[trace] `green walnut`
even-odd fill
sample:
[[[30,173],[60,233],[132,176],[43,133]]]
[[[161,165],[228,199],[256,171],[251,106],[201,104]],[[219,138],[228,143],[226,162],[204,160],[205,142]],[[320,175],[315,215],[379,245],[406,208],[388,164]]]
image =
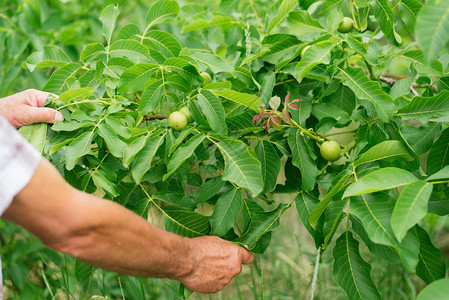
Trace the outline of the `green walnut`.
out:
[[[203,81],[202,86],[204,86],[210,83],[211,83],[212,79],[210,75],[208,75],[210,74],[206,72],[202,72],[199,74],[203,77]]]
[[[186,116],[187,120],[189,123],[193,121],[193,119],[191,115],[188,107],[186,106],[183,107],[178,111],[184,114]]]
[[[326,141],[321,145],[320,150],[321,155],[325,160],[330,161],[335,161],[339,159],[341,155],[341,151],[340,146],[337,142],[333,141]]]
[[[348,17],[344,17],[343,21],[339,24],[338,31],[341,33],[346,33],[350,32],[353,28],[353,21],[352,19]]]
[[[187,118],[182,112],[176,111],[169,115],[168,121],[170,127],[177,131],[179,131],[186,127],[186,126],[188,122]]]

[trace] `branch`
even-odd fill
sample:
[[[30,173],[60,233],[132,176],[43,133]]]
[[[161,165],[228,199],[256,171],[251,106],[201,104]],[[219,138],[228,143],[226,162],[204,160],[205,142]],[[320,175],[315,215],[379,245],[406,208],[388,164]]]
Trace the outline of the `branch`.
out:
[[[168,116],[164,115],[157,114],[153,115],[145,115],[144,118],[146,120],[162,120],[168,118]]]
[[[379,77],[379,80],[383,82],[389,84],[387,85],[393,86],[397,81],[401,79],[406,79],[404,78],[393,76],[389,74],[384,74]],[[420,96],[418,92],[417,93],[416,88],[428,88],[430,87],[434,93],[438,93],[438,89],[434,85],[428,86],[430,85],[424,86],[422,86],[418,84],[414,81],[411,85],[410,90],[415,96]],[[397,78],[398,79],[393,79],[393,78]]]

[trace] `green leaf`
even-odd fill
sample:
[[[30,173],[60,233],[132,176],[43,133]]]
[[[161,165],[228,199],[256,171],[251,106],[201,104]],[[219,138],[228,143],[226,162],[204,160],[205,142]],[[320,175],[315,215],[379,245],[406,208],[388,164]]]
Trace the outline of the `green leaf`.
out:
[[[163,98],[164,92],[164,84],[162,80],[157,80],[152,83],[146,87],[142,95],[138,109],[141,114],[146,114],[156,110],[161,104]]]
[[[261,164],[262,177],[264,180],[264,186],[263,193],[270,193],[275,189],[278,175],[280,171],[281,167],[281,161],[274,147],[270,142],[264,140],[259,142],[255,149],[258,158]]]
[[[170,147],[169,150],[169,155],[171,155],[181,144],[190,134],[195,128],[193,127],[186,127],[181,131],[176,139]]]
[[[183,145],[179,147],[173,155],[168,163],[167,168],[167,172],[163,178],[164,181],[181,166],[181,164],[193,155],[194,151],[202,142],[206,136],[202,133],[201,133],[194,136],[187,142]]]
[[[412,160],[414,159],[412,155],[404,144],[399,141],[392,140],[388,141],[384,141],[370,148],[369,150],[362,154],[358,160],[356,160],[355,165],[357,166],[362,164],[384,159],[397,159]]]
[[[277,208],[271,211],[267,212],[257,212],[252,215],[251,222],[248,229],[238,240],[241,243],[248,246],[248,249],[251,250],[255,247],[257,242],[262,236],[268,232],[278,229],[280,222],[280,218],[285,211],[290,207],[285,204],[280,204]]]
[[[107,116],[105,119],[106,123],[110,126],[113,131],[120,136],[125,139],[127,139],[131,138],[132,135],[130,131],[122,121],[117,118],[111,116]]]
[[[298,4],[298,1],[294,0],[283,0],[279,6],[278,15],[273,18],[268,24],[267,31],[268,34],[282,22],[289,14]]]
[[[154,25],[161,23],[167,19],[171,17],[175,17],[180,11],[179,5],[177,1],[172,1],[160,0],[151,7],[146,17],[146,23],[148,24],[147,29]]]
[[[430,176],[426,179],[427,181],[436,180],[444,180],[449,179],[449,164],[442,168],[442,169]]]
[[[149,133],[148,135],[144,136],[140,136],[138,137],[130,143],[124,151],[123,158],[123,162],[125,167],[128,167],[137,154],[145,145],[150,135]]]
[[[126,57],[131,60],[136,61],[140,59],[145,61],[149,56],[149,50],[144,46],[138,42],[134,40],[126,39],[128,40],[119,40],[113,43],[109,48],[109,52],[112,57]]]
[[[383,91],[378,82],[375,82],[369,79],[365,73],[362,68],[348,68],[344,69],[338,68],[341,72],[344,78],[343,83],[347,86],[352,89],[358,98],[368,100],[375,108],[377,113],[383,122],[390,122],[392,116],[394,112],[395,108],[392,98],[387,94]]]
[[[239,189],[233,188],[222,194],[220,198],[216,202],[213,213],[210,218],[210,221],[212,229],[212,234],[223,237],[235,223],[239,214],[242,205],[243,199],[242,195]]]
[[[136,36],[141,34],[141,30],[139,26],[131,23],[124,26],[120,29],[119,33],[116,38],[116,40],[126,39],[130,39]]]
[[[393,231],[399,242],[401,242],[405,236],[408,230],[412,227],[427,214],[427,208],[429,199],[433,189],[433,185],[424,181],[415,181],[406,186],[402,191],[395,205],[391,220],[391,224]]]
[[[396,250],[393,246],[388,246],[379,244],[372,242],[365,230],[363,225],[359,219],[352,215],[350,216],[352,227],[357,234],[363,241],[372,253],[378,257],[387,260],[387,261],[396,264],[401,264],[401,259]]]
[[[228,129],[225,120],[225,111],[218,97],[217,97],[211,92],[207,90],[202,90],[198,95],[198,104],[200,105],[201,109],[205,116],[212,130],[220,134],[227,135]]]
[[[334,262],[332,276],[336,283],[340,285],[345,291],[349,298],[353,300],[358,299],[362,300],[367,299],[382,299],[370,276],[371,266],[362,259],[359,252],[359,243],[353,237],[352,233],[347,230],[337,240],[333,252]]]
[[[388,4],[388,0],[374,0],[373,5],[374,15],[382,31],[385,35],[388,41],[390,42],[394,41],[394,29],[395,17],[393,11]]]
[[[322,11],[321,10],[320,14],[325,14],[326,12],[326,11],[334,9],[339,7],[338,6],[344,1],[342,0],[326,0],[323,2]]]
[[[102,29],[102,33],[106,40],[108,45],[110,44],[111,40],[112,34],[115,28],[117,18],[119,14],[119,11],[118,6],[115,6],[111,4],[106,7],[102,12],[100,16],[100,19],[103,25]]]
[[[418,235],[420,248],[419,251],[419,261],[416,270],[416,274],[428,284],[432,282],[445,277],[446,271],[446,267],[445,260],[443,256],[441,251],[433,245],[429,236],[427,232],[422,228],[416,225],[416,230]]]
[[[304,55],[296,66],[294,76],[300,83],[305,76],[316,66],[320,64],[330,64],[330,55],[332,50],[342,42],[338,39],[331,39],[333,40],[319,42],[313,45],[306,51]]]
[[[308,219],[312,228],[316,229],[320,218],[323,213],[327,208],[333,197],[345,187],[348,180],[352,175],[353,174],[347,174],[343,176],[338,180],[338,181],[329,191],[320,203],[317,204],[310,214],[309,219]]]
[[[257,196],[263,189],[263,180],[261,174],[261,167],[260,163],[256,157],[253,149],[248,147],[246,144],[239,140],[227,139],[216,144],[224,158],[225,162],[225,167],[222,175],[224,180],[227,180],[235,184],[240,187],[248,189],[251,193],[253,197]]]
[[[393,167],[386,167],[388,168],[383,168],[368,174],[362,178],[357,182],[351,184],[345,192],[343,197],[348,197],[370,193],[394,188],[406,185],[417,180],[415,176],[406,170]]]
[[[228,73],[233,76],[234,76],[234,69],[229,63],[219,56],[215,54],[204,52],[196,52],[191,55],[192,58],[194,58],[200,62],[207,65],[211,70],[214,73],[224,72]]]
[[[235,91],[231,90],[217,90],[212,92],[217,95],[220,96],[226,99],[234,102],[238,104],[243,105],[250,108],[255,111],[258,112],[260,111],[261,99],[255,95],[248,94]]]
[[[416,300],[429,300],[442,299],[446,299],[449,294],[449,279],[440,279],[434,282],[433,282],[422,290],[422,292],[417,296]]]
[[[329,119],[330,118],[336,120],[338,124],[348,124],[350,121],[350,117],[346,112],[342,110],[338,107],[332,104],[326,103],[320,103],[318,104],[314,104],[312,110],[312,114],[317,117],[320,121],[325,118]],[[324,119],[323,122],[325,121]]]
[[[276,82],[276,73],[274,72],[270,72],[264,76],[259,93],[260,94],[258,94],[261,100],[261,104],[265,105],[265,107],[269,107],[268,106],[269,101],[272,96],[273,90],[275,86]]]
[[[415,273],[419,260],[419,242],[417,234],[415,228],[408,231],[405,237],[402,241],[396,248],[401,258],[402,263],[402,267],[408,272]]]
[[[69,78],[74,77],[77,72],[81,67],[81,65],[77,63],[69,63],[53,72],[53,73],[42,90],[52,93],[59,94],[65,91],[69,88],[68,83],[66,82]]]
[[[306,191],[310,191],[314,188],[318,171],[315,160],[311,157],[310,150],[303,137],[300,130],[296,128],[290,128],[288,134],[288,143],[292,152],[293,164],[300,169],[301,173],[302,183],[302,188]]]
[[[117,189],[116,185],[109,180],[104,176],[101,174],[97,172],[96,172],[92,174],[92,179],[97,187],[102,189],[102,190],[108,194],[113,197],[117,197],[118,196]]]
[[[449,164],[449,129],[445,129],[441,134],[437,141],[433,144],[429,153],[427,160],[426,169],[426,173],[430,175],[435,173],[440,170],[445,166]]]
[[[176,206],[182,209],[187,209],[185,210],[193,211],[196,205],[192,198],[188,197],[183,193],[177,193],[170,192],[166,193],[156,193],[152,195],[152,199],[157,199],[162,201]]]
[[[107,146],[112,155],[119,158],[123,157],[123,154],[128,145],[117,136],[117,133],[108,125],[103,123],[98,126],[98,131],[99,135],[103,138],[106,143]]]
[[[210,224],[208,218],[198,213],[183,210],[170,206],[164,208],[164,219],[165,229],[169,231],[173,232],[179,235],[192,238],[209,234],[210,230]]]
[[[311,213],[318,203],[320,203],[320,200],[314,196],[308,193],[302,191],[300,192],[299,192],[295,198],[295,202],[297,211],[300,219],[303,224],[307,230],[311,235],[315,235],[315,228],[314,230],[309,222],[309,217]]]
[[[295,11],[291,12],[288,18],[289,26],[291,31],[295,32],[296,35],[300,36],[304,34],[313,32],[314,33],[326,33],[327,31],[323,28],[319,22],[311,17],[307,11],[302,10],[300,11]]]
[[[68,90],[60,95],[57,100],[61,101],[65,103],[68,103],[73,100],[83,100],[90,97],[94,95],[94,89],[90,87],[86,88],[80,88]]]
[[[225,184],[224,180],[223,182],[221,175],[217,177],[209,179],[203,184],[200,187],[197,191],[193,196],[194,199],[196,203],[202,203],[208,200],[217,194],[222,189]]]
[[[177,73],[182,76],[185,80],[191,84],[198,82],[199,78],[201,78],[198,71],[197,67],[191,62],[186,59],[178,57],[171,57],[173,58],[168,58],[163,64],[164,69],[169,71],[173,71]]]
[[[132,172],[133,179],[138,183],[142,180],[143,176],[150,170],[152,161],[155,154],[159,147],[162,145],[165,135],[155,136],[150,138],[146,141],[145,146],[140,151],[137,155],[134,163],[131,168]]]
[[[21,127],[18,131],[38,152],[42,154],[44,149],[45,143],[47,136],[47,124],[45,123],[37,123],[39,124],[35,124]]]
[[[204,29],[216,26],[224,26],[237,25],[241,23],[239,21],[235,19],[230,17],[217,15],[218,16],[214,16],[210,22],[200,19],[189,25],[186,25],[183,27],[181,32],[183,33],[191,31],[203,30]]]
[[[411,50],[401,54],[399,54],[395,57],[401,58],[407,63],[409,64],[409,68],[412,72],[415,69],[420,73],[430,76],[439,76],[443,75],[441,71],[441,64],[435,62],[431,64],[427,64],[424,59],[423,52],[420,50]]]
[[[423,154],[430,150],[431,147],[434,142],[437,135],[441,133],[442,129],[441,123],[434,122],[430,122],[429,124],[424,125],[417,128],[413,126],[414,127],[403,127],[401,128],[405,138],[413,150],[419,155]]]
[[[84,294],[85,293],[89,290],[89,289],[93,274],[94,274],[95,269],[96,268],[83,262],[77,259],[76,261],[75,259],[75,276],[80,287]]]
[[[143,63],[135,65],[130,68],[126,69],[120,78],[120,83],[119,81],[118,88],[120,93],[126,93],[126,94],[135,92],[140,91],[144,88],[145,84],[159,67],[159,66],[153,64]]]
[[[419,13],[417,20],[415,32],[418,42],[424,54],[427,63],[429,63],[439,55],[441,51],[449,40],[449,1],[434,0],[432,1],[426,1],[426,3]]]
[[[398,110],[398,113],[404,120],[413,119],[421,123],[427,123],[431,117],[439,113],[444,113],[449,112],[449,91],[444,90],[437,95],[432,97],[415,97],[405,106]]]
[[[86,62],[88,62],[94,59],[99,55],[102,54],[106,54],[106,50],[103,44],[99,43],[94,43],[86,46],[81,53],[81,61]]]
[[[151,30],[145,35],[144,39],[145,45],[149,46],[150,50],[153,49],[163,54],[166,58],[178,56],[181,50],[181,46],[176,38],[171,34],[167,32],[158,30]]]
[[[52,45],[47,45],[43,47],[43,51],[35,52],[28,57],[25,63],[28,69],[32,72],[36,70],[42,69],[44,68],[55,67],[67,64],[72,62],[69,56],[60,48],[56,46]]]
[[[414,32],[415,28],[415,24],[417,19],[417,16],[423,5],[422,3],[417,0],[402,0],[397,4],[398,6],[400,11],[400,15],[409,32]]]
[[[83,133],[73,140],[68,146],[66,150],[66,156],[65,154],[66,162],[65,166],[67,170],[72,170],[76,164],[79,158],[89,153],[91,148],[92,141],[96,134],[92,131],[88,131]]]
[[[375,243],[390,246],[394,246],[398,245],[390,224],[392,212],[394,207],[394,203],[388,195],[384,194],[367,194],[365,195],[357,196],[350,199],[349,211],[361,221],[371,241]]]

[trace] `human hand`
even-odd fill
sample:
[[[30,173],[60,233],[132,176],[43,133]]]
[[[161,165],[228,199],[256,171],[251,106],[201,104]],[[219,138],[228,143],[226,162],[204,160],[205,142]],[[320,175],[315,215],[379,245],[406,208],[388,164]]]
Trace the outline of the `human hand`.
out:
[[[64,119],[61,113],[51,108],[42,107],[45,103],[50,93],[32,89],[28,89],[19,93],[0,99],[0,114],[8,120],[14,127],[19,128],[23,126],[41,122],[52,123],[64,120]]]
[[[191,256],[193,267],[192,271],[180,278],[175,278],[180,281],[188,288],[193,291],[204,293],[213,293],[217,292],[223,288],[237,275],[241,272],[242,264],[251,264],[254,258],[250,251],[217,237],[213,236],[205,236],[192,239],[192,250],[185,254]]]

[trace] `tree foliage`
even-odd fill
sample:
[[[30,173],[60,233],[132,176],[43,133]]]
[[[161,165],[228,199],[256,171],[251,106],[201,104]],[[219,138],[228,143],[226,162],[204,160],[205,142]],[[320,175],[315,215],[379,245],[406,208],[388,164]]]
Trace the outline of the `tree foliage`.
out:
[[[441,252],[432,243],[427,231],[418,225],[428,212],[446,216],[449,211],[447,201],[449,175],[448,138],[449,88],[448,55],[441,53],[449,38],[448,1],[380,0],[333,1],[221,1],[212,10],[210,5],[190,4],[180,7],[177,2],[161,0],[149,8],[144,24],[117,25],[121,7],[110,5],[100,15],[102,38],[85,46],[77,58],[66,53],[67,49],[52,44],[30,55],[24,64],[32,71],[52,67],[52,74],[43,88],[58,95],[46,104],[61,111],[67,121],[55,123],[46,133],[36,126],[30,134],[48,140],[46,146],[51,160],[75,187],[91,193],[101,189],[106,196],[145,217],[152,206],[164,215],[166,229],[188,237],[213,234],[249,247],[254,253],[263,253],[270,244],[271,232],[278,228],[283,214],[295,201],[299,218],[313,238],[319,251],[326,251],[335,239],[333,278],[345,291],[350,299],[380,299],[380,293],[371,278],[371,265],[360,256],[359,243],[365,243],[374,255],[393,263],[401,263],[406,271],[415,274],[428,283],[445,276],[445,267]],[[178,133],[169,127],[166,116],[187,105],[194,121]],[[337,162],[329,162],[320,157],[320,144],[336,138],[341,144],[342,156]],[[353,19],[354,30],[341,34],[337,29],[345,16]],[[289,202],[275,202],[274,194],[293,194]],[[203,86],[202,72],[208,72],[214,81]],[[345,139],[337,139],[339,132],[347,134]],[[391,64],[401,71],[393,74]],[[204,212],[209,205],[212,213]]]

